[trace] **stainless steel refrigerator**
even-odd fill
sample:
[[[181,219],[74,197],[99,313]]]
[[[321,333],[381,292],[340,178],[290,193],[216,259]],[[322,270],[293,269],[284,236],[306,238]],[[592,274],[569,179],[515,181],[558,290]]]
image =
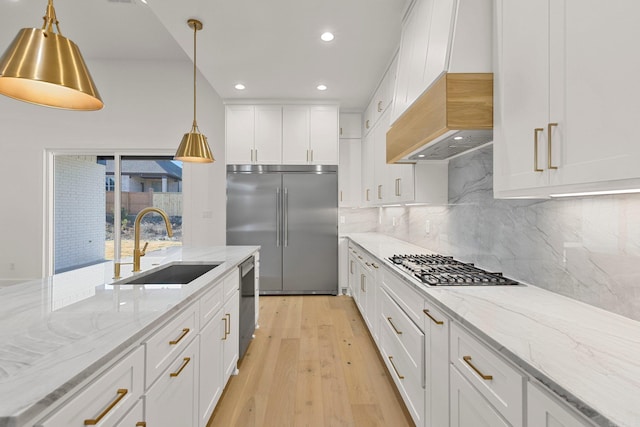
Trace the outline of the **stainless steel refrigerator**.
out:
[[[227,245],[260,245],[260,295],[295,294],[338,294],[338,225],[337,166],[244,165],[227,165]]]

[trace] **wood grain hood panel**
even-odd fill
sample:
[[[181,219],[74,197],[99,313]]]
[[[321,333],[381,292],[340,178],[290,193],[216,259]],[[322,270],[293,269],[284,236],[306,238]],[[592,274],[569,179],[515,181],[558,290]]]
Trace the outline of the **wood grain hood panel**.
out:
[[[394,163],[404,158],[448,132],[455,130],[493,130],[493,73],[446,73],[432,84],[407,110],[392,126],[386,135],[387,163]]]

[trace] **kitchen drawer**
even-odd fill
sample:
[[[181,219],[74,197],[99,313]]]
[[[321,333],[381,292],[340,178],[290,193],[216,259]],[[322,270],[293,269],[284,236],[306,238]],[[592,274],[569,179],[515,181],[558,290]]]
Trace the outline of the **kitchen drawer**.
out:
[[[455,367],[451,366],[451,391],[450,402],[451,418],[450,427],[512,427],[484,398]],[[536,425],[531,426],[532,427],[541,427]]]
[[[224,302],[223,299],[223,295],[224,289],[223,280],[220,280],[199,299],[199,327],[201,331],[213,317],[222,307]]]
[[[410,287],[412,286],[396,277],[385,268],[381,269],[383,276],[382,281],[382,285],[387,291],[392,298],[421,330],[423,328],[424,316],[423,312],[424,298]]]
[[[172,320],[170,321],[145,342],[146,352],[146,376],[145,389],[147,389],[155,382],[158,377],[187,345],[191,342],[198,332],[196,329],[199,318],[198,313],[199,304],[195,303],[189,307]]]
[[[525,382],[525,377],[514,367],[509,364],[499,356],[491,351],[488,347],[456,324],[452,323],[451,328],[450,354],[451,362],[468,381],[491,403],[512,426],[519,427],[523,426],[523,402]]]
[[[142,427],[147,425],[144,422],[143,403],[143,399],[138,399],[135,405],[114,427]]]
[[[224,302],[226,302],[235,292],[239,290],[240,286],[240,276],[239,269],[235,269],[224,278],[223,286],[224,292]]]
[[[402,346],[408,357],[412,359],[412,364],[418,366],[422,366],[422,357],[424,349],[424,333],[416,327],[406,314],[402,310],[391,298],[385,290],[382,290],[382,316],[381,321],[385,328],[389,328],[392,333]]]
[[[140,346],[111,367],[80,392],[53,414],[37,425],[43,427],[85,427],[85,420],[97,420],[97,424],[101,427],[114,426],[138,401],[143,391],[144,381],[144,349]]]
[[[425,391],[423,387],[423,370],[424,364],[422,358],[422,351],[416,356],[409,356],[403,346],[397,338],[395,333],[391,327],[387,324],[380,328],[381,350],[382,356],[387,366],[388,370],[396,385],[416,425],[424,425],[424,417]],[[420,344],[424,343],[421,338]]]

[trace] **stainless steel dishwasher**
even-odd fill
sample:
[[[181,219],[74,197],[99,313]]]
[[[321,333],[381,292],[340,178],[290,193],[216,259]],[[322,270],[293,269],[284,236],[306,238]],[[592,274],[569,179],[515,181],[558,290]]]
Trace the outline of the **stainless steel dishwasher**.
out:
[[[241,359],[245,353],[255,331],[255,261],[253,256],[240,264],[240,305],[239,328],[240,335],[239,338],[239,358]]]

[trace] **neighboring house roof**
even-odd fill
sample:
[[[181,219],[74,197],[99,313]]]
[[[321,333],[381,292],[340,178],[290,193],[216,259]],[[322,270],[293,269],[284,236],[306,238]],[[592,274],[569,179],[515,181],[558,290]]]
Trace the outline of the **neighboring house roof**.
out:
[[[135,176],[140,176],[149,178],[167,176],[178,180],[182,180],[182,167],[169,160],[157,160],[153,161],[145,160],[122,160],[121,173],[124,175]],[[106,174],[114,174],[114,160],[106,160]]]

